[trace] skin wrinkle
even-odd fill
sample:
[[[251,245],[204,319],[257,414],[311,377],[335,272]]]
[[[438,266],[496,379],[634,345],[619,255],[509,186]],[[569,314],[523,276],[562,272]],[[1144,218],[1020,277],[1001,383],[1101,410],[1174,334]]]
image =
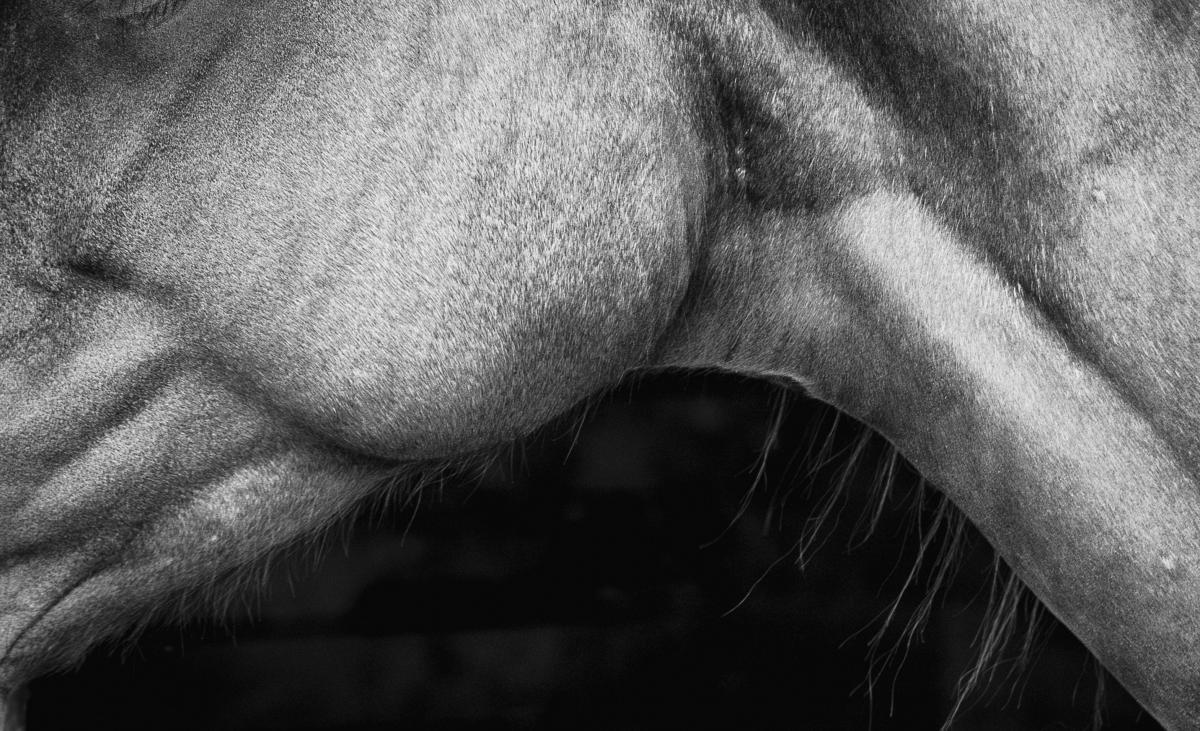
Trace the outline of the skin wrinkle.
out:
[[[1186,330],[1200,310],[1193,286],[1200,97],[1190,13],[1114,0],[1101,4],[941,0],[863,3],[510,0],[466,5],[205,0],[152,29],[114,28],[81,15],[73,0],[1,4],[0,88],[0,218],[10,220],[13,245],[0,250],[0,316],[1,368],[49,368],[56,396],[26,402],[0,391],[10,413],[82,399],[82,413],[113,414],[145,397],[141,411],[92,439],[64,438],[74,479],[48,467],[32,432],[15,432],[16,496],[45,536],[32,552],[0,547],[0,595],[18,597],[0,619],[0,641],[21,637],[0,663],[0,687],[10,688],[140,621],[187,587],[206,583],[346,513],[387,463],[455,457],[519,436],[633,370],[680,364],[786,378],[879,428],[960,506],[1035,589],[1166,726],[1200,724],[1198,623],[1200,414],[1199,346]],[[128,315],[162,338],[171,376],[156,392],[138,381],[70,391],[104,377],[103,364],[79,357],[96,335],[118,342]],[[113,370],[135,375],[157,356],[129,348]],[[15,524],[18,509],[0,514],[0,537]],[[1178,17],[1181,35],[1154,30]]]
[[[87,415],[95,418],[94,422],[87,424],[87,433],[84,441],[74,443],[72,447],[77,451],[84,452],[90,451],[92,446],[105,437],[108,432],[117,430],[137,416],[141,409],[153,399],[157,387],[151,384],[157,381],[161,385],[163,372],[152,363],[139,367],[144,375],[131,379],[130,387],[123,390],[130,395],[121,400],[110,402],[105,411]],[[49,434],[19,420],[10,423],[15,427],[10,438],[14,443],[20,434]],[[42,461],[42,465],[50,471],[55,471],[64,466],[69,457],[69,452],[65,450],[48,460]],[[56,426],[48,423],[47,428]],[[60,429],[67,425],[59,424]]]
[[[125,272],[103,265],[114,260],[113,254],[118,252],[119,236],[106,236],[106,230],[98,222],[112,220],[113,214],[107,209],[119,204],[124,194],[135,186],[135,181],[145,174],[145,168],[153,162],[157,152],[154,148],[158,141],[147,135],[136,142],[133,149],[120,167],[108,196],[99,200],[93,212],[85,218],[86,222],[80,228],[79,239],[82,243],[78,250],[65,254],[68,260],[82,257],[91,262],[96,262],[103,272],[119,276]],[[170,104],[165,105],[160,112],[141,128],[149,131],[172,126],[172,120],[186,114],[186,107],[190,97],[195,93],[199,80],[210,74],[230,42],[228,34],[225,41],[218,41],[212,53],[199,62],[193,75],[179,85]]]
[[[155,287],[151,290],[161,303],[164,296],[171,297],[174,293],[159,287]],[[126,178],[126,185],[134,185],[141,184],[142,175],[130,176]],[[154,154],[164,148],[152,145],[148,145],[141,148],[149,154]],[[160,119],[168,119],[171,115],[159,116]],[[189,329],[188,327],[183,327],[182,332],[187,333]],[[178,304],[178,297],[176,296],[171,298]],[[210,350],[210,358],[213,354]],[[654,206],[657,204],[648,204]]]
[[[131,526],[122,544],[90,559],[87,566],[76,571],[78,576],[38,614],[42,624],[57,610],[61,613],[69,610],[70,603],[76,597],[87,587],[102,597],[109,596],[123,587],[158,587],[157,600],[197,581],[191,574],[214,559],[207,554],[214,552],[236,558],[236,565],[252,565],[267,551],[278,551],[281,546],[285,547],[308,526],[330,520],[330,508],[340,502],[344,506],[332,514],[338,515],[361,494],[362,488],[371,481],[346,471],[342,486],[349,487],[359,480],[358,490],[348,490],[332,500],[322,499],[320,510],[305,510],[293,520],[265,525],[245,536],[226,535],[236,522],[235,514],[225,513],[229,507],[251,515],[254,502],[266,498],[274,500],[280,497],[260,494],[254,499],[245,494],[232,496],[218,488],[230,482],[217,479],[206,482],[206,489],[194,491],[179,510],[159,514],[188,527],[189,531],[204,536],[204,541],[191,541],[193,553],[180,553],[180,547],[188,545],[163,517],[157,518],[158,530],[142,531],[142,524]],[[75,662],[82,648],[74,638],[99,631],[120,631],[121,625],[108,628],[109,614],[125,614],[130,608],[93,603],[103,610],[69,634],[31,622],[22,633],[25,642],[36,647],[49,641],[54,643],[53,654],[39,661],[61,664]],[[257,511],[259,521],[274,513],[277,519],[311,502],[293,500],[293,504],[277,504],[274,511]],[[272,456],[241,465],[240,472],[261,469],[271,472],[278,457]],[[131,575],[118,579],[111,574],[130,573],[129,553],[119,561],[110,560],[131,547],[134,555],[144,556]],[[6,664],[22,660],[27,651],[0,655],[0,671]],[[163,610],[161,605],[151,604],[142,608],[147,616]],[[137,600],[142,602],[156,596],[152,593],[138,593]],[[223,538],[208,541],[210,529]],[[210,513],[208,518],[201,517],[207,504]],[[197,576],[204,582],[210,579],[202,573]],[[312,494],[298,490],[297,497]],[[207,519],[211,528],[202,527]],[[250,485],[242,478],[243,487]]]

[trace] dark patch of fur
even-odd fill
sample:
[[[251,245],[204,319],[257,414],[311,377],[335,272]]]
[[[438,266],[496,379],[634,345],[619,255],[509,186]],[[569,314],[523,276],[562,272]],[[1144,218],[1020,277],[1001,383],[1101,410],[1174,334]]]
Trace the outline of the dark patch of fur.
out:
[[[953,584],[966,548],[980,540],[965,516],[946,498],[922,480],[911,496],[892,495],[903,458],[873,430],[854,421],[848,427],[859,430],[850,447],[838,446],[835,436],[849,418],[831,409],[800,450],[792,450],[787,472],[797,474],[793,483],[776,488],[766,515],[766,529],[781,530],[782,507],[796,490],[823,490],[819,508],[806,519],[797,541],[763,575],[790,558],[801,571],[828,540],[843,515],[846,495],[858,472],[875,463],[869,510],[858,516],[849,551],[861,545],[874,533],[886,508],[899,499],[907,499],[912,532],[918,541],[917,558],[909,568],[899,592],[884,612],[869,643],[868,673],[861,687],[870,703],[889,670],[898,675],[912,643],[922,641],[922,631],[947,587]],[[185,624],[210,621],[229,632],[238,617],[253,616],[274,571],[287,570],[289,580],[314,570],[333,543],[347,549],[352,527],[365,519],[375,525],[383,516],[409,510],[414,521],[427,492],[440,496],[444,483],[481,474],[497,459],[521,460],[522,442],[445,463],[401,466],[385,478],[371,496],[331,522],[325,530],[247,560],[198,587],[186,588],[148,613],[122,637],[117,646],[128,653],[137,637],[156,623]],[[941,728],[949,729],[960,713],[991,688],[990,702],[1006,687],[1008,698],[1019,693],[1023,672],[1036,657],[1045,635],[1044,608],[997,555],[994,560],[985,616],[972,644],[979,648],[973,665],[960,677],[957,700]],[[729,524],[744,516],[755,493],[762,489],[767,462],[780,450],[780,430],[794,391],[781,385],[752,485]],[[885,645],[889,630],[896,621],[905,596],[923,586],[924,595],[893,644]],[[599,395],[581,405],[568,416],[573,445],[589,412],[604,395]],[[1095,728],[1100,728],[1104,673],[1096,663]],[[816,479],[829,466],[839,466],[833,484]],[[882,449],[884,457],[873,462],[868,458]]]
[[[909,497],[910,530],[917,535],[917,555],[905,577],[901,588],[883,614],[869,643],[868,673],[861,687],[873,705],[876,689],[890,668],[898,675],[912,643],[922,641],[922,633],[936,606],[954,581],[967,548],[982,541],[971,524],[952,502],[923,479]],[[971,645],[978,649],[973,663],[959,679],[956,701],[943,724],[943,731],[950,729],[961,712],[980,700],[993,701],[1007,689],[1006,702],[1020,696],[1027,668],[1035,661],[1047,637],[1044,605],[1031,593],[998,555],[993,554],[992,572],[984,618]],[[789,554],[801,570],[824,544],[840,519],[848,487],[858,472],[872,463],[863,458],[882,448],[886,454],[876,464],[868,510],[858,517],[849,551],[864,543],[875,531],[886,507],[898,498],[892,494],[903,457],[871,428],[853,421],[858,433],[850,449],[835,450],[835,434],[847,417],[831,409],[833,416],[823,433],[815,432],[800,453],[805,469],[798,479],[810,482],[819,470],[832,463],[841,463],[837,479],[820,487],[826,490],[818,510],[807,519],[800,539]],[[907,593],[922,587],[924,594],[893,644],[884,645]],[[778,446],[778,432],[788,400],[781,395],[771,429],[764,444],[758,474],[763,475],[762,465]],[[1096,682],[1092,726],[1101,728],[1104,670],[1093,660]]]

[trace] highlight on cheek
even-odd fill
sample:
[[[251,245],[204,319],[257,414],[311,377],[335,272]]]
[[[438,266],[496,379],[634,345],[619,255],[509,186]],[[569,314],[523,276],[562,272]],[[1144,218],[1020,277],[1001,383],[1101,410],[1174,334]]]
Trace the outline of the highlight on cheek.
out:
[[[1012,664],[998,651],[1026,622],[1019,578],[1168,729],[1200,726],[1200,166],[1200,29],[1188,0],[878,0],[0,0],[0,731],[22,730],[21,687],[175,607],[204,616],[204,596],[302,538],[334,525],[371,494],[416,508],[424,476],[437,499],[472,501],[468,513],[433,518],[466,530],[428,534],[394,564],[404,532],[365,554],[371,567],[331,581],[317,611],[277,624],[342,634],[354,645],[275,646],[309,666],[288,689],[258,660],[229,681],[270,680],[244,724],[273,726],[286,705],[301,709],[300,727],[392,725],[379,711],[417,712],[408,722],[621,726],[608,710],[651,697],[650,724],[755,727],[764,682],[781,680],[761,651],[808,666],[778,685],[801,726],[868,725],[890,705],[875,689],[884,656],[866,662],[862,712],[821,715],[793,700],[797,686],[823,687],[829,664],[792,639],[827,636],[909,556],[932,567],[894,572],[904,588],[948,584],[968,520],[1012,566],[1014,579],[997,579],[976,641],[955,603],[921,599],[896,658],[944,606],[947,623],[928,633],[926,697],[969,723],[964,695],[1037,654],[1032,633]],[[786,609],[769,600],[793,555],[796,575],[842,515],[854,471],[829,476],[828,460],[884,452],[821,430],[775,478],[753,443],[787,444],[781,415],[759,428],[738,418],[771,409],[672,395],[596,421],[598,438],[586,446],[567,417],[618,401],[613,385],[711,371],[809,390],[836,414],[874,428],[946,497],[883,547],[884,570],[848,576],[821,568],[817,584],[865,587],[826,603],[815,590]],[[702,456],[743,453],[754,482],[731,496]],[[473,493],[511,490],[519,471],[541,465],[548,481],[512,503]],[[773,534],[794,514],[798,535],[723,553],[741,536],[762,538],[754,513]],[[479,698],[506,715],[446,716]],[[859,521],[866,533],[893,511],[881,499]],[[139,727],[84,707],[88,726]],[[750,660],[704,678],[703,658]],[[752,688],[746,709],[727,703],[726,687]],[[725,621],[754,628],[742,654]],[[953,672],[976,650],[984,657],[958,685]],[[695,564],[707,548],[723,551],[716,572]],[[731,707],[683,720],[701,700]],[[750,501],[771,484],[780,489],[761,512]],[[890,622],[901,602],[858,615]],[[413,695],[394,693],[389,680],[418,680]],[[484,642],[459,655],[459,629]],[[316,718],[315,691],[339,712]],[[227,706],[231,694],[184,682]],[[425,680],[456,687],[439,699]],[[680,496],[657,504],[643,490]],[[418,562],[433,572],[401,579]]]
[[[85,0],[83,4],[83,12],[99,19],[116,21],[129,26],[148,28],[162,24],[171,18],[187,4],[188,0]]]

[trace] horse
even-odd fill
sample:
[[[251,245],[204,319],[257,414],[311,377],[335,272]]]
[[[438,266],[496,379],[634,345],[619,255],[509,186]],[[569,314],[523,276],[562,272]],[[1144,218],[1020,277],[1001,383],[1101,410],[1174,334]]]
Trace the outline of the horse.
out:
[[[0,8],[0,695],[4,731],[21,728],[25,684],[135,626],[181,593],[205,586],[340,518],[390,478],[421,465],[459,459],[519,437],[633,372],[664,367],[715,369],[786,381],[879,431],[965,514],[1020,578],[1157,720],[1170,729],[1200,727],[1200,360],[1196,190],[1200,189],[1200,49],[1194,4],[1185,0],[1078,2],[951,0],[682,0],[297,3],[277,0],[15,0]]]

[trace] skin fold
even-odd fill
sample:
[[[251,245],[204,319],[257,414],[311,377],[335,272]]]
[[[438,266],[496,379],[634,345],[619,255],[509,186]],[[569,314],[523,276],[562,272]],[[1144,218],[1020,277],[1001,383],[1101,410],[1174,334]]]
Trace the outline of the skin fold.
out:
[[[20,728],[21,688],[33,677],[77,660],[96,642],[121,634],[167,603],[332,522],[395,471],[431,460],[451,460],[513,439],[639,369],[676,365],[784,377],[880,431],[967,514],[1039,597],[1166,728],[1200,727],[1200,337],[1200,212],[1200,41],[1193,2],[914,0],[867,2],[435,2],[231,0],[150,3],[17,0],[0,7],[0,705],[4,731]]]

